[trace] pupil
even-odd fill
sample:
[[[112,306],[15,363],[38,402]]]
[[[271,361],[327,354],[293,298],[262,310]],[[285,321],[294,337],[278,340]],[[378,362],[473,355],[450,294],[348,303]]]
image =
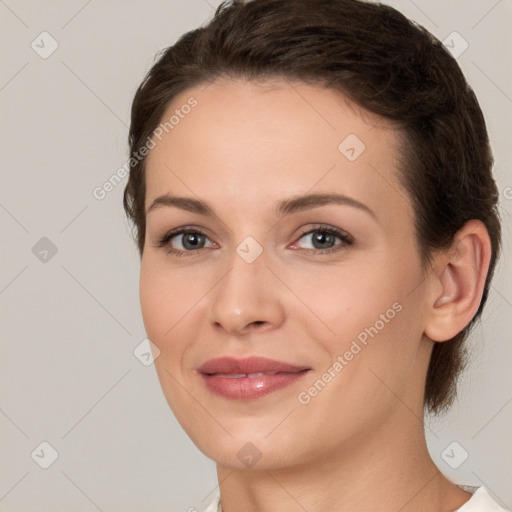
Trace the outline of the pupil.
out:
[[[185,235],[183,245],[186,248],[197,248],[200,244],[201,246],[201,240],[203,237],[202,235],[195,233],[190,233]]]
[[[313,244],[314,244],[316,248],[324,248],[326,247],[321,247],[323,246],[321,245],[326,243],[330,244],[335,241],[334,240],[334,235],[324,232],[317,232],[317,234],[313,236]],[[320,244],[320,247],[317,247],[317,244]],[[333,245],[329,245],[330,248]]]

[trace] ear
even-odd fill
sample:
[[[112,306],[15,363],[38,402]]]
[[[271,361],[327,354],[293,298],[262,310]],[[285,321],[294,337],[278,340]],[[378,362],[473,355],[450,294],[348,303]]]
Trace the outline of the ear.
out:
[[[456,234],[452,245],[449,250],[442,252],[436,256],[433,262],[434,270],[429,276],[428,307],[427,320],[425,326],[425,335],[432,340],[439,342],[449,340],[465,328],[477,312],[480,304],[491,257],[491,242],[485,225],[480,220],[469,220]]]

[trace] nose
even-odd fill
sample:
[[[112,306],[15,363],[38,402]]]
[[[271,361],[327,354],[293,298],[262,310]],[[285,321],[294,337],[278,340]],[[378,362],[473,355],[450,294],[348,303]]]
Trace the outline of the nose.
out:
[[[230,263],[229,269],[217,283],[209,295],[209,317],[214,328],[233,335],[243,335],[256,332],[267,332],[280,326],[284,320],[284,305],[282,301],[281,283],[268,268],[264,251],[253,263],[248,263],[234,251]]]

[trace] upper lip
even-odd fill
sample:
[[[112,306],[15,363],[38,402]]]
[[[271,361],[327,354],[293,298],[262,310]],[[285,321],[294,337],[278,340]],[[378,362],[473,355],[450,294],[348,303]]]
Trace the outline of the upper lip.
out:
[[[232,357],[221,357],[209,360],[199,366],[198,371],[204,374],[214,374],[218,373],[225,374],[240,374],[263,373],[291,372],[295,373],[311,368],[304,366],[297,366],[283,362],[263,357],[252,356],[244,359],[239,359]]]

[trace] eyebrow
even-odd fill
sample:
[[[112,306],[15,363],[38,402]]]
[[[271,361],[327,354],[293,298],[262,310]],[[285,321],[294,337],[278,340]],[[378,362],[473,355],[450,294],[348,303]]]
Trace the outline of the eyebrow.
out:
[[[378,221],[377,216],[373,210],[363,203],[343,194],[306,194],[279,201],[274,208],[274,213],[278,216],[282,216],[326,205],[332,204],[347,205],[361,210],[369,214],[374,220]],[[212,208],[204,201],[188,197],[181,197],[165,194],[155,198],[146,212],[147,214],[161,207],[175,207],[190,212],[212,217],[216,216]]]

